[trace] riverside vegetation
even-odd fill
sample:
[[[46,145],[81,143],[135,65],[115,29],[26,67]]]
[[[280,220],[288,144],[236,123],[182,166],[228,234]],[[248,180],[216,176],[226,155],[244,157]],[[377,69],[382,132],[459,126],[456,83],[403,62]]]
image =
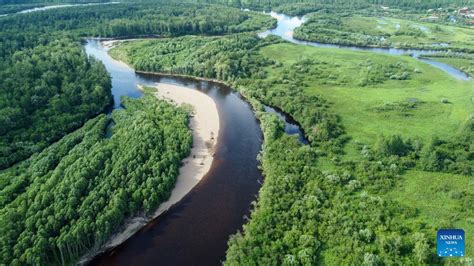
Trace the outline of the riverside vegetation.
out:
[[[84,95],[88,95],[101,85],[105,91],[95,104],[86,105],[76,98],[71,99],[69,108],[84,107],[84,114],[70,126],[56,126],[62,130],[56,139],[32,138],[39,148],[30,151],[29,160],[15,159],[16,164],[0,171],[0,225],[1,231],[0,262],[15,265],[72,263],[89,249],[99,247],[120,225],[126,217],[153,210],[167,196],[176,176],[178,163],[186,154],[190,144],[186,112],[146,96],[141,100],[124,99],[125,110],[114,110],[111,118],[96,114],[110,103],[110,82],[102,66],[79,51],[78,43],[81,36],[126,36],[161,35],[172,37],[189,34],[233,34],[228,36],[211,37],[195,36],[126,42],[111,51],[112,55],[142,71],[151,71],[219,79],[228,83],[241,92],[252,104],[260,120],[265,139],[260,158],[265,179],[250,219],[241,232],[231,237],[225,263],[229,265],[284,264],[454,264],[460,261],[438,258],[433,252],[435,245],[434,233],[438,228],[459,227],[466,231],[467,243],[472,242],[474,196],[472,186],[474,152],[473,83],[453,80],[444,73],[412,58],[293,45],[272,36],[260,40],[255,34],[237,32],[258,30],[275,24],[271,17],[212,5],[178,4],[166,5],[155,11],[156,3],[123,4],[109,6],[81,7],[0,18],[2,69],[7,73],[22,52],[39,53],[33,64],[25,55],[24,61],[36,67],[44,46],[64,45],[67,56],[95,67],[95,78],[87,84]],[[264,9],[273,8],[299,13],[316,12],[323,4],[342,9],[338,1],[295,4],[290,1],[243,1],[211,0],[206,2]],[[263,112],[262,103],[280,108],[301,124],[311,145],[301,145],[296,138],[284,134],[282,124],[275,116]],[[447,5],[461,6],[472,2],[468,0],[404,1],[384,0],[377,3],[415,11]],[[43,100],[48,103],[63,93],[63,82],[51,83],[42,67],[32,75],[32,81],[43,80],[38,84],[61,84],[61,90]],[[375,1],[354,1],[343,5],[346,10],[373,5]],[[54,70],[55,57],[43,56],[44,65]],[[104,136],[111,119],[115,122],[110,139]],[[473,246],[467,246],[467,257],[463,262],[472,262]],[[142,19],[141,14],[155,22],[152,26]],[[192,15],[212,24],[195,22]],[[63,73],[67,81],[72,73]],[[73,85],[84,86],[78,79]],[[8,120],[9,110],[1,119]]]
[[[445,52],[443,53],[439,53],[430,55],[426,55],[423,57],[434,59],[437,61],[451,65],[461,70],[466,73],[472,77],[474,77],[474,55],[470,54],[466,54],[449,52]]]
[[[28,264],[57,264],[72,263],[90,249],[100,247],[117,228],[124,222],[125,218],[142,213],[152,213],[160,203],[168,198],[176,180],[181,160],[187,156],[192,144],[192,135],[187,127],[188,116],[186,111],[163,101],[158,101],[151,94],[139,99],[124,99],[123,104],[125,108],[113,111],[111,118],[102,114],[90,120],[82,127],[30,158],[0,173],[1,190],[0,203],[0,223],[1,247],[0,260],[11,265]],[[111,138],[106,137],[106,130],[113,121]]]
[[[190,150],[192,139],[187,123],[187,112],[149,96],[139,100],[123,99],[124,110],[114,110],[110,117],[103,114],[112,104],[111,80],[104,66],[93,58],[87,57],[81,46],[82,37],[108,37],[154,35],[177,36],[185,34],[226,34],[236,32],[257,30],[273,25],[274,20],[261,14],[240,11],[234,8],[186,3],[172,4],[163,2],[158,9],[155,4],[117,4],[73,7],[0,17],[0,231],[0,264],[14,265],[35,264],[73,264],[80,257],[92,249],[97,249],[122,226],[126,218],[155,210],[161,202],[167,199],[175,181],[180,163]]]
[[[265,138],[261,159],[265,180],[249,222],[244,226],[244,230],[230,239],[226,264],[335,264],[353,263],[371,265],[396,263],[411,264],[434,263],[452,263],[436,256],[432,251],[435,245],[433,234],[438,228],[458,226],[471,233],[473,229],[472,219],[474,195],[469,187],[474,172],[473,143],[474,110],[469,95],[473,95],[471,82],[456,81],[444,73],[410,57],[401,57],[343,50],[300,46],[286,43],[275,37],[260,39],[251,33],[224,37],[187,37],[126,42],[111,50],[111,55],[132,65],[138,70],[190,75],[225,80],[252,101],[257,111],[260,103],[279,107],[302,125],[311,144],[302,146],[296,138],[285,135],[277,118],[258,111]],[[437,193],[450,204],[431,205],[432,193]],[[421,200],[413,205],[414,185]],[[430,186],[421,185],[432,177],[436,179],[436,183]],[[456,174],[444,176],[441,172]]]
[[[401,19],[381,17],[367,17],[344,13],[326,12],[322,11],[309,15],[305,23],[295,31],[294,37],[297,39],[325,43],[348,45],[376,47],[388,47],[411,48],[438,50],[448,50],[461,52],[473,52],[474,46],[471,40],[474,35],[474,29],[426,22],[417,22]]]
[[[416,49],[435,50],[440,51],[440,54],[426,56],[451,65],[462,70],[472,76],[472,55],[474,47],[473,39],[474,35],[474,28],[468,25],[465,17],[458,14],[455,7],[447,5],[441,5],[434,11],[435,6],[427,6],[415,10],[411,9],[400,11],[398,7],[389,9],[388,7],[383,9],[377,5],[366,5],[361,4],[352,6],[335,6],[325,7],[319,6],[307,11],[306,20],[301,27],[297,28],[294,33],[294,38],[300,40],[349,46],[372,47]],[[402,8],[408,8],[409,4]]]
[[[78,36],[110,36],[162,35],[173,36],[187,34],[220,34],[255,30],[273,25],[274,20],[265,16],[223,7],[203,6],[192,4],[174,4],[164,5],[157,9],[151,4],[134,5],[128,4],[112,5],[82,6],[74,8],[66,8],[12,16],[1,18],[0,29],[0,71],[2,90],[0,94],[0,120],[2,124],[0,131],[0,169],[7,167],[37,152],[79,126],[105,109],[111,103],[110,80],[103,66],[86,56],[80,47]],[[151,27],[150,21],[157,21]]]

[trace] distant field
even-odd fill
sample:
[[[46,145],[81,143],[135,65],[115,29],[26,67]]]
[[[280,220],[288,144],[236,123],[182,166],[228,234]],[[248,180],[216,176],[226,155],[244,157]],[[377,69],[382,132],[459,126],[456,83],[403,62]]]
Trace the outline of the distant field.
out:
[[[366,46],[414,47],[440,49],[456,48],[474,50],[474,29],[444,25],[426,22],[416,22],[407,20],[384,17],[382,18],[375,17],[351,16],[330,16],[314,15],[309,17],[308,21],[295,31],[295,37],[301,39],[335,43],[340,43]]]
[[[307,85],[306,92],[310,95],[320,94],[332,104],[332,110],[340,116],[347,132],[353,139],[367,143],[372,143],[378,135],[383,134],[387,135],[398,134],[409,137],[420,137],[427,140],[432,136],[448,137],[458,130],[463,121],[474,112],[474,83],[456,80],[440,70],[409,57],[393,56],[334,49],[307,47],[290,44],[278,44],[262,48],[261,53],[280,62],[285,67],[296,63],[304,58],[322,62],[321,66],[315,68],[307,74],[301,76]],[[381,82],[362,86],[362,81],[373,72],[384,72],[384,66],[401,64],[403,72],[407,72],[409,76],[408,80],[387,79]],[[268,68],[272,76],[282,75],[281,68]],[[441,103],[442,99],[447,99],[450,103]]]

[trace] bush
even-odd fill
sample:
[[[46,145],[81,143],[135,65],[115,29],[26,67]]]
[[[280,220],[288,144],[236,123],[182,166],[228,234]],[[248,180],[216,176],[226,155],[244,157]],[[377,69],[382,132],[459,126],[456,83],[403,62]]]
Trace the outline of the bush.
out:
[[[404,156],[411,152],[413,149],[412,145],[411,145],[410,141],[404,141],[400,135],[393,135],[387,138],[383,136],[379,137],[379,138],[376,143],[375,148],[376,152],[382,155],[389,156],[393,155],[400,156]]]

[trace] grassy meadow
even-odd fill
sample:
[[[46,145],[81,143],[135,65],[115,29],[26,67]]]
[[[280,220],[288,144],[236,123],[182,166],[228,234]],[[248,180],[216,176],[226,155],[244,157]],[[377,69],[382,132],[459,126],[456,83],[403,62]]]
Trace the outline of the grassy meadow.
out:
[[[314,59],[322,63],[303,74],[306,95],[321,95],[330,102],[331,110],[340,116],[343,125],[351,140],[345,146],[345,159],[360,159],[361,155],[356,143],[374,144],[379,136],[399,134],[404,137],[419,138],[425,142],[434,136],[448,139],[461,129],[468,116],[474,113],[474,81],[465,81],[457,80],[440,70],[408,56],[395,56],[328,48],[316,48],[285,43],[268,46],[261,49],[262,54],[280,63],[282,67],[268,67],[269,78],[284,76],[288,66],[298,68],[298,62]],[[468,176],[410,170],[403,174],[392,191],[384,196],[388,200],[392,200],[404,206],[416,209],[420,215],[413,218],[418,222],[445,227],[463,228],[468,236],[467,244],[474,234],[474,213],[471,205],[474,195],[474,180]],[[368,73],[367,68],[373,70],[388,65],[401,65],[409,75],[406,80],[384,80],[367,85],[360,82]],[[337,168],[328,158],[320,158],[317,163],[322,170],[333,170]],[[467,254],[472,257],[474,253],[474,245],[468,245]],[[443,60],[448,63],[455,59]]]
[[[472,176],[455,174],[472,161],[469,148],[459,145],[445,146],[450,151],[460,155],[454,157],[442,147],[430,153],[443,155],[456,163],[430,172],[424,168],[422,159],[432,159],[419,150],[413,150],[400,156],[378,153],[377,146],[382,134],[387,137],[398,135],[405,140],[410,138],[428,146],[434,136],[449,141],[469,125],[466,121],[474,112],[474,81],[457,80],[444,72],[409,56],[398,56],[340,49],[304,46],[268,39],[261,40],[252,35],[237,35],[218,38],[189,36],[178,38],[139,41],[124,43],[111,50],[112,57],[129,63],[137,69],[220,79],[228,82],[245,95],[250,95],[265,104],[279,107],[300,123],[309,137],[325,132],[334,133],[340,124],[345,131],[340,135],[311,139],[311,146],[300,146],[294,138],[280,136],[272,123],[263,119],[262,130],[270,130],[264,147],[262,165],[266,180],[250,222],[243,230],[248,233],[233,239],[227,261],[232,262],[238,254],[253,254],[260,259],[262,255],[275,254],[273,243],[285,246],[293,237],[280,235],[290,231],[296,235],[316,229],[322,234],[346,233],[333,240],[318,239],[322,244],[306,249],[317,255],[321,263],[338,261],[341,265],[360,260],[373,253],[391,265],[391,260],[412,265],[413,254],[406,258],[396,257],[415,248],[419,261],[442,262],[434,256],[435,238],[437,228],[462,227],[471,238],[474,231]],[[320,206],[300,207],[300,199],[308,199],[311,195],[324,198],[325,203]],[[385,253],[389,248],[382,244],[392,240],[398,243],[397,253]],[[370,209],[365,208],[364,195],[379,200],[380,206],[371,203]],[[378,235],[365,241],[353,237],[365,233]],[[474,254],[472,245],[468,244],[467,255],[471,259]],[[387,220],[378,221],[379,213],[385,213]],[[287,187],[288,179],[295,183],[295,187]],[[298,215],[286,212],[300,210]],[[423,238],[414,241],[413,234]],[[283,205],[290,202],[296,206],[291,207]],[[280,230],[267,230],[267,228],[284,228]],[[363,146],[371,150],[365,153]],[[300,247],[302,243],[290,245]]]
[[[459,175],[448,174],[417,171],[408,171],[402,178],[395,189],[386,195],[389,198],[395,200],[400,204],[416,208],[420,213],[419,219],[423,220],[426,224],[437,224],[441,227],[445,227],[460,228],[464,229],[466,236],[466,253],[469,257],[473,257],[474,253],[474,245],[472,244],[474,240],[474,210],[470,204],[474,197],[474,180],[470,177]]]
[[[295,31],[295,37],[299,39],[309,40],[332,43],[339,43],[349,45],[372,46],[412,48],[439,49],[463,49],[471,51],[474,49],[474,29],[471,27],[462,27],[446,25],[428,22],[413,21],[402,19],[383,17],[367,17],[358,15],[348,16],[341,15],[339,16],[330,15],[314,14],[309,16],[308,21]]]
[[[410,57],[375,54],[368,52],[357,52],[337,49],[308,47],[289,44],[278,44],[262,48],[261,53],[279,62],[284,66],[288,66],[309,58],[325,62],[327,67],[318,69],[310,75],[304,75],[307,95],[320,94],[332,104],[332,110],[341,117],[347,133],[354,140],[370,144],[380,135],[400,134],[409,137],[419,137],[426,140],[435,135],[442,137],[448,137],[458,130],[463,121],[474,112],[474,82],[456,80],[440,70]],[[406,72],[410,72],[408,80],[387,80],[375,84],[362,86],[359,81],[367,75],[367,68],[373,69],[380,66],[399,63],[407,67]],[[283,68],[269,68],[270,76],[275,77],[282,75]],[[324,77],[313,75],[322,72],[326,72]],[[336,76],[341,81],[331,83]],[[442,99],[447,99],[449,103],[442,103]]]

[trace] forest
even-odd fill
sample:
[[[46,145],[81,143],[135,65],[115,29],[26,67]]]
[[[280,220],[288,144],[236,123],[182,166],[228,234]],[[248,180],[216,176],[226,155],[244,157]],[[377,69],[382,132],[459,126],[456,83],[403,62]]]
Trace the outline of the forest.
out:
[[[137,4],[124,3],[120,4],[97,5],[91,6],[80,6],[73,8],[61,8],[39,12],[34,12],[17,16],[5,16],[0,27],[1,32],[17,32],[17,30],[43,32],[67,31],[81,37],[131,37],[155,35],[160,36],[177,36],[191,34],[220,35],[230,33],[259,30],[274,25],[274,20],[267,16],[251,12],[241,12],[237,9],[219,6],[201,5],[186,3],[175,3],[160,4],[160,8],[156,9],[157,3]]]
[[[422,1],[400,0],[322,0],[191,0],[196,2],[213,3],[250,8],[257,8],[270,9],[277,8],[284,6],[298,5],[303,6],[322,5],[327,6],[336,5],[350,7],[364,5],[381,5],[390,6],[402,9],[411,10],[435,8],[450,6],[454,6],[456,7],[472,5],[474,0],[430,0]]]
[[[238,233],[230,239],[225,265],[279,264],[316,265],[336,264],[341,265],[349,264],[368,265],[391,264],[421,264],[429,261],[433,263],[440,261],[431,255],[430,249],[433,244],[430,236],[433,225],[427,225],[420,231],[420,220],[412,224],[403,222],[407,219],[414,220],[415,210],[385,200],[373,192],[388,190],[402,170],[399,166],[393,167],[393,162],[365,161],[363,165],[358,166],[353,163],[341,164],[336,171],[322,171],[315,162],[320,159],[317,151],[309,147],[300,145],[297,140],[284,134],[278,120],[273,117],[264,117],[261,124],[265,135],[264,151],[262,157],[262,165],[265,176],[265,181],[249,223],[245,225],[242,233]]]
[[[431,123],[427,116],[437,115],[442,118],[442,110],[448,107],[439,99],[428,97],[424,90],[412,96],[418,100],[397,102],[393,100],[421,86],[440,92],[450,87],[450,98],[463,114],[472,112],[471,102],[462,95],[472,93],[472,85],[445,79],[443,74],[414,59],[340,50],[298,46],[285,43],[274,37],[259,39],[250,33],[224,37],[194,37],[126,42],[111,50],[111,55],[132,65],[138,70],[190,75],[224,80],[253,103],[264,131],[265,141],[260,158],[265,179],[250,220],[241,232],[231,238],[225,264],[231,265],[270,264],[362,264],[366,265],[451,263],[432,255],[435,242],[431,235],[435,229],[462,223],[466,231],[472,231],[472,225],[463,223],[472,215],[473,193],[461,185],[445,192],[449,202],[462,207],[447,210],[453,215],[425,211],[425,206],[408,205],[391,191],[404,189],[411,175],[421,179],[442,172],[459,175],[452,182],[461,183],[473,176],[473,117],[461,116],[442,133],[438,128],[443,125]],[[261,103],[280,108],[299,122],[311,142],[311,146],[301,146],[296,139],[283,133],[281,123],[276,117],[258,111]],[[410,127],[419,123],[411,135],[404,134],[404,129]],[[442,189],[449,180],[444,178],[435,189]],[[431,132],[440,132],[437,137],[432,138]],[[374,120],[373,125],[359,123]],[[456,92],[452,93],[452,86],[456,86]],[[380,105],[379,98],[387,103]]]
[[[103,65],[92,58],[88,58],[79,45],[66,40],[61,40],[16,52],[11,56],[1,62],[0,79],[0,125],[0,170],[27,158],[34,153],[40,151],[48,145],[80,126],[88,119],[102,112],[111,102],[111,82]]]
[[[151,213],[163,201],[167,199],[174,184],[182,158],[187,156],[192,141],[187,112],[149,96],[139,100],[123,100],[124,110],[115,110],[108,116],[112,102],[110,77],[102,63],[86,55],[82,46],[83,37],[99,36],[104,37],[152,35],[177,36],[187,34],[228,34],[234,32],[259,30],[274,24],[274,19],[260,14],[245,12],[225,7],[193,4],[166,4],[157,9],[153,4],[134,5],[130,4],[104,6],[82,6],[0,17],[0,232],[0,264],[15,265],[35,264],[40,265],[74,263],[86,252],[97,249],[131,216]],[[157,21],[150,25],[149,20]]]
[[[23,10],[41,7],[45,6],[41,4],[25,4],[21,5],[15,4],[4,4],[0,6],[0,15],[5,14],[11,14],[22,11]]]
[[[192,136],[188,127],[188,112],[163,101],[158,101],[153,95],[149,94],[140,99],[123,99],[124,108],[113,111],[111,118],[102,114],[90,120],[81,128],[67,135],[59,141],[28,159],[0,173],[1,192],[0,197],[0,261],[9,265],[37,264],[42,265],[73,263],[83,254],[91,249],[100,247],[123,223],[125,218],[142,213],[149,213],[154,211],[160,203],[168,198],[171,190],[174,186],[181,160],[187,156],[192,144]],[[111,137],[106,136],[107,130],[111,130]]]
[[[215,3],[254,9],[274,9],[300,15],[316,11],[296,35],[306,32],[311,40],[317,32],[326,30],[326,42],[363,45],[380,43],[369,34],[341,27],[355,21],[364,27],[372,23],[368,13],[338,18],[328,16],[331,11],[350,12],[374,5],[385,5],[419,14],[422,10],[444,6],[452,8],[473,4],[472,0],[444,0],[422,1],[368,0],[352,1],[332,0],[310,1],[198,0],[193,3],[166,4],[156,8],[157,1],[143,1],[139,4],[114,4],[103,6],[67,8],[28,14],[0,17],[0,247],[0,264],[13,265],[38,264],[72,264],[87,251],[98,249],[131,216],[150,213],[167,198],[175,182],[181,159],[187,156],[192,143],[187,112],[146,94],[142,99],[123,99],[124,108],[105,115],[111,102],[111,81],[103,65],[85,54],[80,45],[83,37],[166,37],[152,40],[126,41],[110,51],[112,56],[129,64],[137,70],[210,78],[223,81],[239,92],[253,105],[264,135],[264,143],[259,159],[265,180],[243,230],[230,237],[224,265],[305,264],[410,265],[471,263],[474,249],[467,245],[468,257],[460,261],[436,257],[434,232],[439,228],[462,227],[468,236],[473,234],[474,194],[471,188],[474,174],[474,118],[472,82],[457,81],[439,70],[407,56],[391,56],[337,49],[297,46],[274,36],[261,39],[254,32],[276,25],[271,16],[210,4]],[[284,134],[282,122],[273,115],[263,112],[262,104],[278,107],[300,124],[311,144],[302,146],[295,137]],[[471,57],[446,52],[434,56],[459,67],[471,67]],[[410,29],[398,35],[384,32],[383,36],[423,39],[425,32]],[[443,23],[431,26],[448,29]]]
[[[153,4],[134,5],[130,4],[101,6],[83,6],[75,8],[65,8],[5,17],[0,18],[0,84],[3,89],[0,92],[0,119],[2,126],[0,133],[0,170],[26,158],[79,127],[88,119],[104,111],[111,103],[110,80],[103,66],[92,58],[88,58],[82,50],[79,37],[101,36],[105,37],[150,35],[219,34],[256,30],[273,25],[274,20],[266,16],[223,7],[203,6],[192,4],[171,4],[155,9]]]

